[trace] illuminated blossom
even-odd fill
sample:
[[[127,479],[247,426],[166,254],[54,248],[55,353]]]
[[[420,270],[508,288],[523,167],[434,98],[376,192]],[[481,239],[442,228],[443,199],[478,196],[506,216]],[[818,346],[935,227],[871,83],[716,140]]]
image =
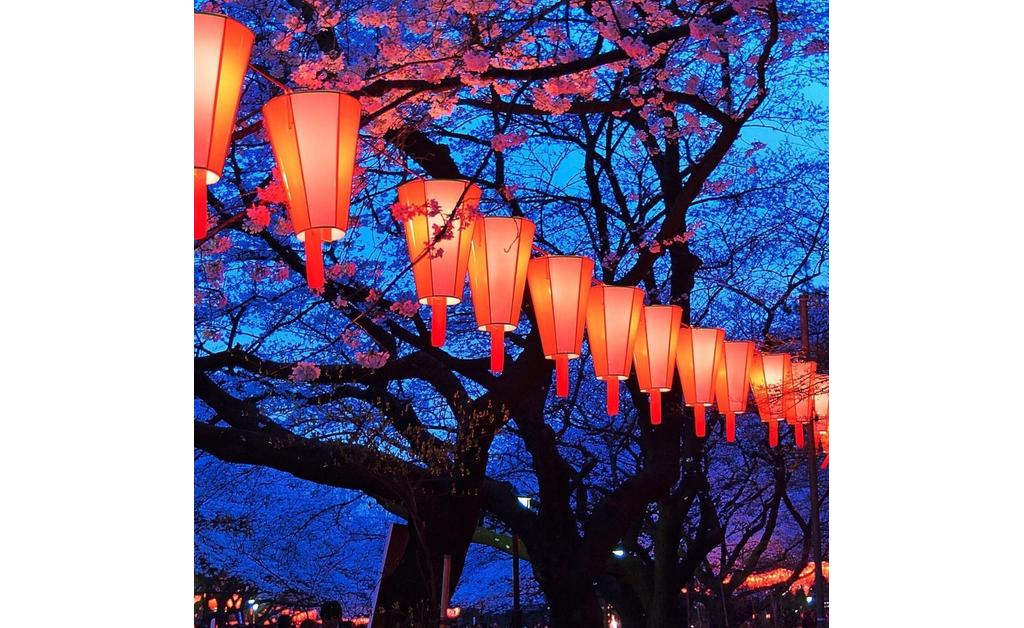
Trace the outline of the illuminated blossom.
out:
[[[269,227],[271,220],[271,214],[270,210],[267,206],[254,204],[247,209],[246,213],[249,220],[245,226],[245,230],[251,233],[258,233]]]
[[[690,24],[690,33],[693,38],[697,40],[702,40],[709,39],[712,35],[716,26],[710,19],[704,18],[694,18]]]
[[[420,307],[418,302],[414,300],[407,300],[405,301],[397,302],[392,304],[389,309],[394,312],[406,318],[411,318],[416,315]]]
[[[376,369],[384,366],[390,357],[389,352],[378,352],[374,350],[369,350],[366,352],[357,352],[355,357],[357,364],[370,369]]]
[[[490,55],[485,51],[476,52],[470,51],[463,54],[462,60],[465,65],[466,69],[472,72],[481,73],[487,70],[490,64]]]
[[[300,361],[294,366],[289,379],[294,382],[311,382],[320,377],[321,371],[319,367],[312,363]]]

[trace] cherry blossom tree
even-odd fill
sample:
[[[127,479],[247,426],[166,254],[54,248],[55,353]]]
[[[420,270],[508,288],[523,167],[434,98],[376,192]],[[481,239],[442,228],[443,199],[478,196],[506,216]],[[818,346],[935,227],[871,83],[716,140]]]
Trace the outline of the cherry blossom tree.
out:
[[[827,73],[827,7],[824,3],[747,0],[697,2],[430,0],[378,4],[247,0],[196,4],[197,10],[226,14],[249,26],[256,38],[224,179],[209,188],[210,235],[196,242],[195,366],[197,474],[207,455],[231,464],[271,469],[314,485],[357,491],[409,525],[414,534],[395,574],[406,586],[387,590],[380,601],[394,626],[438,617],[443,556],[452,556],[452,581],[457,583],[483,516],[521,538],[556,627],[602,625],[599,597],[639,597],[611,556],[616,547],[646,539],[655,591],[631,618],[632,625],[675,626],[680,583],[699,577],[710,551],[728,540],[727,519],[709,462],[716,437],[698,439],[677,387],[665,396],[665,420],[652,428],[646,396],[631,377],[620,415],[608,418],[586,354],[573,364],[570,397],[550,395],[553,363],[543,357],[528,296],[502,375],[488,371],[488,336],[476,330],[468,298],[450,311],[448,342],[436,349],[417,302],[401,229],[394,216],[397,185],[416,177],[469,179],[483,190],[480,214],[524,216],[537,223],[537,246],[548,253],[576,253],[594,258],[600,282],[643,287],[649,302],[681,305],[688,324],[724,327],[728,335],[783,347],[798,336],[791,301],[803,291],[828,292],[827,112],[807,94]],[[338,89],[360,98],[360,142],[349,233],[325,250],[326,286],[314,292],[306,286],[301,245],[292,233],[283,192],[262,123],[261,107],[283,89]],[[539,506],[524,510],[516,498],[527,489]]]

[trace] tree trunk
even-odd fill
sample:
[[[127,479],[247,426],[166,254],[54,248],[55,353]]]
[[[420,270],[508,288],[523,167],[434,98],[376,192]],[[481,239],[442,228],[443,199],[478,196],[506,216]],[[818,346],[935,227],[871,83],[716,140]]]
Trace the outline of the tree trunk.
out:
[[[607,624],[593,583],[584,583],[578,576],[555,583],[550,583],[544,590],[551,614],[549,628],[606,628]]]

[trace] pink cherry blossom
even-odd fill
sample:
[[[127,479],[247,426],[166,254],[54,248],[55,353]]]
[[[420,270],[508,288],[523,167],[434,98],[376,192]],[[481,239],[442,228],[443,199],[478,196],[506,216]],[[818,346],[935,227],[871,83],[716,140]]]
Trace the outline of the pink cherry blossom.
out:
[[[319,367],[312,363],[300,361],[294,366],[289,379],[294,382],[311,382],[320,377],[321,371]]]
[[[358,364],[367,368],[373,369],[382,368],[390,357],[389,352],[378,352],[374,350],[369,350],[366,352],[357,352],[355,357]]]

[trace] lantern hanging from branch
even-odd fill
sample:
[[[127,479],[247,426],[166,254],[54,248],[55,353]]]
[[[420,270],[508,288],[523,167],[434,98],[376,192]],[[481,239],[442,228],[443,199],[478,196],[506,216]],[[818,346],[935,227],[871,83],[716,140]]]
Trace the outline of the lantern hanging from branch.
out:
[[[705,410],[714,403],[716,378],[720,364],[723,359],[725,330],[718,328],[704,328],[684,326],[679,329],[676,356],[679,376],[686,406],[694,407],[696,436],[702,437],[706,436]]]
[[[307,281],[310,288],[318,289],[324,286],[323,261],[321,243],[340,240],[347,230],[360,120],[360,105],[358,100],[340,92],[324,90],[288,93],[274,98],[263,107],[264,120],[288,200],[289,216],[297,238],[305,244]]]
[[[652,425],[661,424],[661,393],[671,390],[677,357],[678,332],[681,324],[683,312],[681,307],[673,305],[652,305],[642,307],[636,342],[634,348],[634,365],[640,390],[649,394],[651,421]]]
[[[206,186],[220,179],[231,139],[244,78],[247,71],[254,33],[240,23],[225,16],[206,13],[194,13],[194,239],[204,238],[207,233],[207,211]]]
[[[559,398],[568,396],[568,360],[578,358],[581,352],[582,342],[594,263],[590,258],[572,255],[547,255],[530,260],[527,273],[529,289],[545,357],[556,362],[556,394]]]
[[[470,253],[468,271],[471,294],[478,330],[490,332],[491,344],[491,370],[495,373],[502,373],[504,358],[504,334],[517,328],[520,317],[521,305],[526,282],[526,275],[535,233],[535,224],[525,218],[488,216],[477,220],[475,225]]]
[[[750,373],[754,352],[754,343],[750,341],[724,341],[723,346],[723,359],[719,362],[716,381],[716,400],[719,411],[725,415],[726,423],[726,437],[728,442],[735,441],[735,416],[746,412],[750,385]]]
[[[458,179],[417,179],[400,185],[398,189],[398,203],[393,209],[394,216],[404,227],[419,303],[431,306],[431,344],[436,347],[443,346],[446,332],[446,311],[448,306],[460,303],[465,289],[470,252],[481,194],[480,189],[469,181]]]
[[[814,383],[816,375],[816,361],[798,361],[791,364],[792,372],[793,406],[787,410],[787,420],[794,428],[796,446],[800,448],[804,447],[804,436],[805,426],[812,422],[814,407]]]
[[[786,419],[787,409],[793,406],[792,376],[791,358],[789,354],[764,354],[757,351],[753,357],[750,378],[751,387],[761,420],[767,423],[769,428],[769,443],[773,447],[778,445],[778,422]]]
[[[644,293],[640,288],[602,285],[591,286],[586,317],[586,328],[596,379],[606,381],[606,409],[609,416],[619,414],[619,381],[628,378],[632,364],[633,354],[643,303]]]

